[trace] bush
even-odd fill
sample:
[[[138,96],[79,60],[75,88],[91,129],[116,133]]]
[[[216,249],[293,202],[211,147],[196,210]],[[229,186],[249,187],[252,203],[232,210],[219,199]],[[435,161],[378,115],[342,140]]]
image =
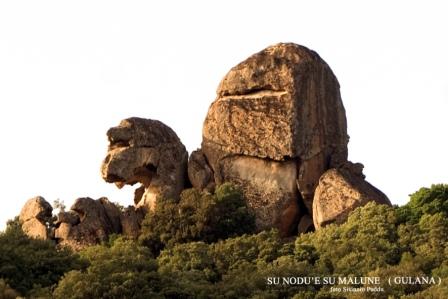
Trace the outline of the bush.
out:
[[[73,269],[78,269],[82,268],[84,264],[80,261],[78,256],[74,254],[68,249],[57,249],[53,242],[30,238],[24,234],[20,226],[18,219],[9,222],[5,232],[0,233],[0,278],[21,294],[26,295],[34,288],[44,288],[49,287],[57,283],[64,273]]]
[[[385,205],[378,205],[372,202],[365,206],[357,209],[351,213],[347,221],[339,226],[333,224],[325,227],[315,232],[302,235],[296,241],[296,248],[295,252],[297,257],[308,261],[317,263],[324,268],[328,268],[334,275],[352,275],[359,276],[377,268],[396,264],[400,261],[401,251],[397,244],[398,240],[398,235],[396,229],[397,220],[393,208]]]
[[[405,205],[397,209],[397,214],[401,223],[407,222],[418,223],[421,217],[425,214],[432,215],[438,213],[442,213],[444,217],[448,217],[448,184],[436,184],[428,188],[422,188],[417,191],[410,196],[410,201]]]
[[[54,298],[158,298],[158,293],[160,286],[160,282],[156,262],[152,259],[150,251],[146,248],[138,245],[135,242],[119,238],[112,242],[110,247],[106,245],[98,245],[87,248],[81,252],[81,256],[91,263],[85,271],[77,270],[68,272],[61,280],[54,292]]]
[[[0,298],[12,298],[20,293],[32,298],[40,297],[71,298],[297,298],[447,298],[448,272],[448,216],[445,209],[445,185],[436,185],[428,189],[422,189],[413,195],[409,204],[403,207],[393,207],[370,203],[353,211],[342,225],[332,224],[313,232],[298,236],[294,242],[280,238],[277,230],[265,231],[251,235],[237,235],[253,230],[253,219],[248,212],[238,189],[227,184],[218,188],[215,194],[203,193],[191,189],[184,192],[179,202],[166,200],[159,203],[155,212],[146,218],[140,243],[113,235],[107,243],[87,248],[80,252],[80,258],[64,250],[58,250],[49,242],[30,239],[24,236],[17,221],[10,223],[6,232],[0,235]],[[332,292],[329,285],[309,284],[283,284],[283,277],[321,277],[326,276],[379,276],[385,292],[343,293]],[[387,277],[432,276],[442,278],[442,286],[410,284],[388,285]],[[56,287],[53,285],[67,271]],[[276,277],[280,283],[272,283]],[[154,253],[160,255],[154,260]]]
[[[265,295],[269,293],[266,276],[276,274],[304,274],[309,269],[308,264],[295,261],[291,256],[293,249],[291,244],[283,242],[276,230],[262,232],[256,235],[245,235],[209,244],[202,242],[192,242],[184,244],[180,244],[162,251],[157,260],[159,265],[159,273],[166,277],[175,277],[177,284],[177,294],[188,294],[193,298],[245,298],[256,293]]]
[[[164,247],[171,247],[176,244],[197,241],[203,241],[208,243],[254,231],[254,217],[249,212],[240,190],[231,184],[223,184],[217,188],[215,194],[211,194],[207,192],[202,193],[195,189],[189,189],[182,192],[179,202],[171,200],[160,200],[156,206],[155,211],[147,213],[142,225],[141,234],[139,239],[142,244],[150,248],[156,256]]]

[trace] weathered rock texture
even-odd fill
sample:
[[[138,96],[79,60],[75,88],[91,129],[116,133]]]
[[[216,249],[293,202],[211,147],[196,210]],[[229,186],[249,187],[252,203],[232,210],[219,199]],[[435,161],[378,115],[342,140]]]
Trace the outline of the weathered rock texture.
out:
[[[337,169],[331,169],[325,172],[321,177],[315,192],[313,204],[313,217],[314,225],[316,229],[330,223],[343,223],[347,218],[349,213],[356,208],[364,205],[371,201],[374,201],[380,204],[391,204],[386,195],[366,181],[364,179],[362,172],[353,171],[349,168],[342,167]]]
[[[103,241],[107,240],[108,236],[113,233],[118,234],[122,232],[121,219],[121,211],[105,197],[96,200],[89,198],[78,198],[72,206],[70,212],[63,212],[58,214],[58,218],[56,222],[55,237],[60,244],[67,245],[73,248],[78,249],[88,245],[97,244]]]
[[[216,184],[230,181],[242,186],[246,198],[256,217],[256,224],[259,229],[277,227],[283,235],[290,235],[296,231],[305,232],[313,229],[313,206],[314,194],[320,178],[329,168],[343,169],[347,164],[347,146],[348,140],[346,118],[340,94],[338,81],[328,65],[314,52],[302,46],[290,43],[275,45],[253,55],[230,70],[218,87],[216,100],[211,104],[204,123],[202,147],[190,157],[188,173],[192,185],[199,189],[209,189]],[[367,184],[361,175],[352,187],[365,192]],[[350,172],[357,172],[355,165],[350,163]],[[375,199],[371,197],[363,197],[362,202]],[[383,196],[383,200],[376,201],[388,203],[387,197]],[[322,186],[319,192],[326,188]]]
[[[314,52],[304,47],[293,44],[277,44],[255,54],[231,69],[221,82],[217,91],[217,99],[212,103],[204,123],[203,134],[202,151],[214,175],[214,182],[219,184],[227,180],[238,183],[243,186],[249,204],[255,212],[259,229],[277,226],[284,234],[288,234],[296,228],[301,215],[311,213],[314,190],[320,177],[329,167],[347,161],[347,137],[345,111],[341,100],[338,81],[327,64]],[[203,187],[204,183],[198,185],[192,179],[193,187]],[[205,174],[210,171],[202,170]]]
[[[107,156],[103,162],[101,172],[104,180],[114,183],[120,188],[126,184],[132,185],[136,183],[142,183],[141,187],[136,190],[134,200],[137,207],[142,207],[146,209],[153,209],[158,197],[177,198],[184,187],[187,174],[187,167],[188,155],[185,148],[173,130],[159,121],[139,118],[130,118],[124,120],[116,127],[111,128],[107,133],[109,144]]]
[[[52,213],[52,206],[42,197],[38,196],[28,200],[23,207],[20,213],[19,218],[23,230],[28,236],[36,238],[45,239],[51,239],[51,231],[49,225],[51,223]]]

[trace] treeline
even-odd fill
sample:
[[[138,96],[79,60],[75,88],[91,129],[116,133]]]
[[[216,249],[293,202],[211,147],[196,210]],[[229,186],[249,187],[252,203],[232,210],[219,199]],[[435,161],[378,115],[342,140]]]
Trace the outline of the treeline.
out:
[[[189,190],[183,193],[179,202],[167,200],[158,204],[156,211],[147,215],[143,224],[141,237],[137,240],[127,240],[119,236],[112,236],[107,243],[87,248],[78,253],[56,248],[51,242],[27,238],[23,233],[17,220],[9,222],[6,231],[0,234],[0,298],[14,298],[21,296],[34,298],[389,298],[448,298],[448,185],[434,185],[430,188],[422,188],[411,196],[409,203],[401,207],[392,207],[371,203],[355,210],[344,224],[327,226],[315,232],[300,235],[294,240],[283,240],[275,230],[254,234],[254,219],[247,210],[240,192],[233,186],[225,184],[212,194]],[[381,292],[344,293],[331,291],[331,285],[312,284],[306,285],[268,283],[268,278],[283,277],[381,277]],[[388,284],[387,277],[419,277],[424,276],[441,277],[441,284]]]

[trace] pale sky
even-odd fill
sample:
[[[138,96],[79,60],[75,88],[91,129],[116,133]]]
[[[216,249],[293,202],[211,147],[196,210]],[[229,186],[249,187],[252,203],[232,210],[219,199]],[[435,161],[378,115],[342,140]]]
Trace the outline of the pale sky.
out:
[[[294,42],[315,50],[330,66],[339,80],[348,123],[350,161],[364,163],[367,180],[387,194],[393,203],[404,204],[408,199],[408,194],[433,183],[448,183],[448,139],[446,134],[448,105],[448,9],[442,1],[312,1],[113,1],[0,1],[0,116],[1,143],[0,156],[0,230],[7,220],[16,216],[27,199],[37,195],[43,196],[51,203],[58,198],[70,206],[76,198],[86,196],[94,198],[105,196],[124,205],[132,204],[133,188],[119,189],[102,181],[99,170],[107,148],[106,130],[125,118],[135,116],[160,120],[175,130],[189,152],[200,146],[202,126],[208,107],[215,98],[217,85],[229,69],[252,54],[278,42]]]

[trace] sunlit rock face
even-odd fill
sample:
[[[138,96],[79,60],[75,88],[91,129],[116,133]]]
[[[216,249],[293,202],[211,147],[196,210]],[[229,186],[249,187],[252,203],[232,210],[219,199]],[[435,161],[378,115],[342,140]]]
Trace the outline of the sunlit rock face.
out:
[[[267,48],[251,56],[231,69],[219,84],[215,101],[211,104],[204,123],[202,147],[196,155],[202,155],[201,163],[191,163],[189,167],[190,180],[195,188],[204,189],[212,185],[230,181],[242,186],[249,205],[255,213],[258,229],[274,227],[278,228],[284,236],[296,233],[299,228],[304,231],[312,229],[312,222],[314,193],[320,178],[328,169],[341,167],[347,160],[347,146],[348,140],[345,110],[341,99],[338,81],[328,65],[314,52],[305,47],[290,43],[280,43]]]
[[[51,231],[49,227],[49,223],[51,222],[53,208],[42,196],[38,196],[28,200],[22,208],[19,216],[19,220],[22,226],[22,230],[29,236],[34,238],[38,238],[46,240],[51,238]]]
[[[42,197],[38,196],[27,201],[20,214],[19,218],[23,231],[30,237],[48,240],[54,240],[58,245],[67,246],[75,250],[77,250],[106,241],[111,234],[122,234],[133,239],[137,237],[144,214],[142,209],[137,210],[133,207],[122,209],[104,197],[95,200],[89,197],[77,198],[68,211],[62,210],[55,215],[52,214],[53,209],[49,203]]]
[[[352,167],[357,166],[347,162],[347,166],[336,169],[331,169],[325,172],[321,177],[315,192],[313,204],[313,218],[315,227],[319,228],[331,223],[342,223],[348,218],[348,214],[356,208],[364,205],[371,201],[374,201],[379,204],[383,204],[392,205],[386,195],[366,181],[362,173],[362,168],[357,170]]]
[[[138,183],[142,185],[136,190],[134,200],[137,208],[153,209],[158,198],[177,198],[184,188],[187,175],[187,167],[188,155],[184,146],[173,130],[159,121],[139,118],[131,118],[123,120],[117,127],[110,128],[107,133],[109,144],[107,156],[103,162],[101,172],[103,179],[110,183],[114,183],[120,188],[126,184],[131,185]]]

